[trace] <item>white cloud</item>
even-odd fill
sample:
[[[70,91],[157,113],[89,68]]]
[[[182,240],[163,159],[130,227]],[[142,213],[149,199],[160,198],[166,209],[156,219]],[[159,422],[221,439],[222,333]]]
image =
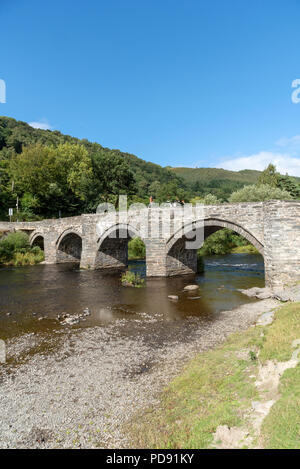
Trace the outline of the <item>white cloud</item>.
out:
[[[292,156],[288,153],[283,153],[267,151],[262,151],[256,154],[225,160],[221,162],[216,166],[219,168],[228,169],[229,170],[238,171],[246,169],[263,170],[267,167],[269,163],[273,163],[276,167],[279,172],[283,174],[287,173],[292,176],[300,176],[300,158]]]
[[[300,146],[300,135],[297,135],[290,138],[283,137],[276,142],[276,145],[283,147],[295,147]]]
[[[48,119],[42,119],[40,122],[36,121],[31,122],[27,123],[32,127],[37,129],[50,130],[51,130],[51,127],[47,120]]]

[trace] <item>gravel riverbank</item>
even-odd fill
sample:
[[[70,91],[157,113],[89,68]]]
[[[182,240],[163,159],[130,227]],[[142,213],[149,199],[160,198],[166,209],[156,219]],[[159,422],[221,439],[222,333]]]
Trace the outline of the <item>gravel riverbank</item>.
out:
[[[274,299],[268,299],[247,304],[233,310],[221,313],[212,321],[202,321],[193,317],[170,324],[150,316],[135,320],[120,320],[109,326],[78,329],[68,326],[62,331],[58,331],[52,336],[27,334],[7,342],[8,362],[1,366],[0,379],[0,448],[122,448],[130,447],[130,440],[127,435],[122,433],[123,424],[134,415],[137,410],[159,402],[159,392],[180,370],[195,353],[209,349],[222,342],[231,333],[248,327],[255,322],[261,314],[271,310],[280,303]],[[151,333],[146,332],[151,322]]]

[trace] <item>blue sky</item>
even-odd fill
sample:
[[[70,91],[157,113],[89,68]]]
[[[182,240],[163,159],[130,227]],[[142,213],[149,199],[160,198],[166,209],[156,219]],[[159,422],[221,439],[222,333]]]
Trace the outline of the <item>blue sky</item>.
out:
[[[0,0],[1,44],[0,79],[5,80],[7,90],[6,103],[0,103],[0,114],[98,142],[105,146],[131,152],[142,158],[162,165],[212,167],[219,166],[228,169],[261,169],[271,161],[275,162],[281,171],[300,176],[300,105],[292,102],[292,81],[300,77],[300,0],[106,0],[65,0],[46,2],[38,0]]]

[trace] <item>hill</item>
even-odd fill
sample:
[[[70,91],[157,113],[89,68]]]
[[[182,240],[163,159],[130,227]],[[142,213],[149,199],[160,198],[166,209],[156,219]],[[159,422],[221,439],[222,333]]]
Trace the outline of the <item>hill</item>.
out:
[[[201,195],[209,193],[213,194],[223,201],[227,201],[232,192],[240,189],[246,185],[255,184],[262,172],[255,170],[251,170],[231,171],[220,168],[207,168],[167,167],[174,174],[184,180],[192,192]],[[292,179],[298,185],[300,181],[300,178],[294,176]]]
[[[255,184],[261,172],[252,170],[230,171],[218,168],[206,168],[164,167],[144,160],[132,154],[104,147],[101,144],[63,134],[58,131],[36,129],[24,122],[9,117],[1,116],[0,124],[0,218],[7,219],[8,207],[15,207],[18,198],[20,202],[20,210],[27,219],[32,216],[47,217],[67,216],[93,212],[100,202],[107,201],[115,203],[120,193],[129,194],[129,202],[140,202],[147,203],[151,194],[159,202],[177,198],[189,201],[192,197],[213,194],[222,201],[227,201],[231,193],[248,184]],[[77,146],[77,152],[83,154],[78,158],[87,158],[84,163],[86,168],[92,167],[86,173],[78,171],[77,167],[68,168],[70,160],[61,153],[72,151],[66,148],[55,151],[59,145],[69,145],[73,148]],[[43,186],[37,189],[36,182],[44,172]],[[28,150],[34,145],[40,146],[32,150],[34,154],[28,155]],[[23,157],[27,152],[28,161],[25,165]],[[45,175],[50,168],[52,178]],[[54,154],[50,157],[51,148],[55,148]]]
[[[179,179],[176,174],[169,171],[169,170],[151,162],[147,162],[136,156],[119,150],[106,148],[95,142],[91,142],[86,139],[79,139],[56,131],[37,129],[22,121],[18,121],[12,118],[0,116],[0,152],[5,148],[9,148],[13,150],[17,153],[21,153],[24,147],[32,144],[39,143],[45,145],[52,145],[56,146],[66,142],[84,145],[90,154],[92,154],[100,151],[108,156],[117,155],[127,162],[135,176],[136,181],[147,188],[152,182],[157,181],[161,183],[165,183],[173,181],[178,182]]]
[[[193,194],[202,195],[209,193],[213,194],[223,201],[227,201],[231,193],[241,188],[246,185],[256,183],[261,172],[253,170],[245,170],[237,172],[233,171],[230,171],[218,168],[196,168],[176,167],[178,168],[167,167],[171,172],[182,179],[188,186]]]
[[[236,181],[248,184],[252,184],[256,183],[258,178],[261,173],[260,171],[253,170],[231,171],[219,168],[193,168],[179,167],[175,168],[171,167],[168,167],[172,172],[181,177],[189,183],[192,184],[198,181],[202,181],[204,182],[216,180],[227,180]]]

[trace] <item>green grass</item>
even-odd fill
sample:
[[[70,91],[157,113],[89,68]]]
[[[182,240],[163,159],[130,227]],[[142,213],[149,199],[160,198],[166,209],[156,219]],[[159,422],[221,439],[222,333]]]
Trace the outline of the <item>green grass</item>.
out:
[[[262,435],[263,443],[265,448],[282,449],[300,449],[300,443],[300,368],[298,364],[297,368],[287,370],[281,379],[279,390],[281,397],[273,406],[270,412],[263,422],[262,429]]]
[[[251,401],[258,398],[256,389],[250,376],[257,366],[248,352],[243,360],[236,353],[242,349],[251,349],[255,354],[261,341],[260,336],[261,331],[257,328],[241,334],[236,334],[229,339],[225,345],[215,350],[200,354],[188,364],[182,374],[173,381],[163,393],[160,409],[150,409],[142,416],[138,416],[134,423],[130,423],[131,433],[136,447],[157,448],[207,448],[212,442],[214,433],[218,425],[240,426],[243,422],[242,417],[243,413],[251,405]]]
[[[253,245],[249,244],[249,245],[242,246],[238,246],[236,247],[231,250],[231,253],[240,253],[255,254],[259,254],[259,252]]]
[[[41,249],[39,252],[28,252],[22,253],[18,252],[14,253],[14,256],[10,264],[16,266],[34,265],[44,261],[44,253]]]
[[[281,396],[271,409],[262,426],[262,436],[264,447],[277,449],[280,448],[290,449],[295,448],[300,448],[300,364],[296,368],[288,369],[282,376],[279,387],[279,391]],[[272,360],[285,361],[290,359],[293,351],[291,345],[294,339],[300,339],[300,303],[294,303],[283,307],[276,315],[276,319],[272,325],[268,328],[267,340],[261,352],[261,361]]]
[[[156,448],[208,448],[212,443],[214,434],[218,425],[239,426],[248,426],[251,434],[252,428],[247,421],[247,412],[251,407],[251,401],[261,399],[254,384],[259,364],[271,359],[281,361],[289,360],[293,351],[291,345],[293,340],[300,338],[300,303],[285,305],[276,312],[273,324],[267,327],[258,326],[243,332],[232,335],[221,347],[198,355],[186,366],[181,374],[162,392],[160,408],[151,408],[130,422],[129,432],[132,438],[132,443],[135,447]],[[260,440],[265,448],[300,448],[300,365],[295,368],[287,370],[281,379],[279,391],[281,395],[263,422]]]

